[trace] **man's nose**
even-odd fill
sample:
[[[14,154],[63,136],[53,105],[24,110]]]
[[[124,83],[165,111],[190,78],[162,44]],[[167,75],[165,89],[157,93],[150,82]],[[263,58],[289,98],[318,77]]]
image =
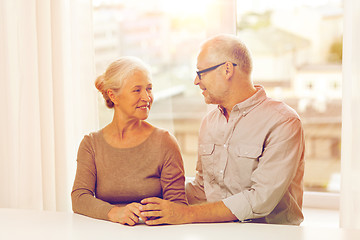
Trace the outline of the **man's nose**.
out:
[[[194,80],[194,85],[198,85],[200,83],[200,79],[199,78],[197,74]]]

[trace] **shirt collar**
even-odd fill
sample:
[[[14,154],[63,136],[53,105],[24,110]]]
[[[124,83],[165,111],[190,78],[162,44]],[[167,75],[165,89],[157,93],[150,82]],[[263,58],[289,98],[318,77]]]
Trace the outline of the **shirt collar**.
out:
[[[249,98],[237,104],[233,107],[232,112],[234,112],[238,111],[244,116],[254,109],[257,106],[267,98],[267,96],[264,88],[260,85],[255,85],[253,86],[257,89],[256,93]],[[223,115],[224,113],[224,109],[222,106],[218,105],[218,108]]]

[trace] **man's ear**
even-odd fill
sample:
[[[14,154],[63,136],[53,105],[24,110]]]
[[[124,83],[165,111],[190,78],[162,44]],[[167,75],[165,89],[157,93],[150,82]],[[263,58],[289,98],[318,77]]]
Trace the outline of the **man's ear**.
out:
[[[232,63],[230,62],[226,62],[225,65],[225,75],[227,80],[231,78],[233,76],[234,72],[234,67]]]

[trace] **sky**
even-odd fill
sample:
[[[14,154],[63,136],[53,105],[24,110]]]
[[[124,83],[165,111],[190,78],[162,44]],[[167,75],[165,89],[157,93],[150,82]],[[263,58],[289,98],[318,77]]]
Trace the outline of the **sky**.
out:
[[[310,6],[314,6],[314,7],[332,3],[336,4],[340,4],[343,0],[254,0],[248,1],[250,0],[237,0],[237,6],[240,11],[256,10],[257,11],[264,11],[268,9],[287,9],[299,6],[304,6],[302,5]]]
[[[141,9],[146,10],[159,10],[170,14],[183,16],[188,15],[200,16],[205,14],[206,10],[206,6],[210,4],[215,1],[233,1],[231,0],[93,0],[94,6],[98,6],[102,4],[125,4],[129,8]],[[318,6],[331,3],[340,4],[344,0],[237,0],[236,5],[238,9],[237,13],[248,12],[246,11],[263,12],[272,9],[290,9],[295,7],[304,5],[309,6]]]

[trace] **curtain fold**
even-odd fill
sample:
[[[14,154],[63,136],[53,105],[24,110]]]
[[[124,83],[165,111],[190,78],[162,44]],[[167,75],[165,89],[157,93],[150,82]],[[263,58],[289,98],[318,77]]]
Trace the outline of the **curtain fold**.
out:
[[[70,193],[76,167],[76,152],[83,135],[96,129],[98,125],[97,116],[97,94],[93,84],[94,80],[93,36],[92,31],[92,0],[0,0],[0,7],[0,103],[1,109],[5,112],[0,119],[0,207],[66,211],[71,209]]]
[[[42,180],[42,185],[43,189],[42,196],[44,209],[56,209],[56,192],[54,187],[55,185],[55,161],[52,161],[55,159],[54,118],[54,114],[53,87],[54,89],[52,74],[52,53],[53,55],[51,40],[51,22],[50,1],[45,0],[37,3],[37,29],[40,29],[37,32],[38,63],[39,81],[39,97],[44,100],[40,102],[40,111],[42,114],[40,115],[41,137],[41,142],[42,150],[41,148]]]
[[[344,0],[344,27],[343,50],[343,98],[342,129],[342,143],[341,182],[340,213],[340,226],[346,228],[355,228],[360,229],[360,159],[358,150],[360,145],[360,56],[360,31],[359,27],[360,19],[360,1],[356,0]]]

